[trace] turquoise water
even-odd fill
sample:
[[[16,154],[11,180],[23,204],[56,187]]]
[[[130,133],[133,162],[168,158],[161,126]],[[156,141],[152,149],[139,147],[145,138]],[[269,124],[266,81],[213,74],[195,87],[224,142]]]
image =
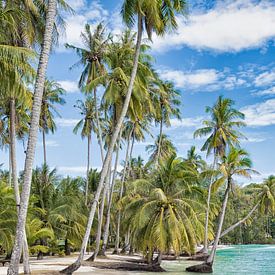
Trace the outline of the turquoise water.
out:
[[[254,275],[270,275],[275,274],[275,245],[238,245],[218,250],[214,267],[214,275],[237,275],[241,274]],[[186,261],[179,261],[175,262],[164,262],[164,268],[171,272],[165,273],[168,274],[174,275],[185,274],[193,274],[191,273],[184,273],[185,267],[190,265],[190,262],[186,263]]]

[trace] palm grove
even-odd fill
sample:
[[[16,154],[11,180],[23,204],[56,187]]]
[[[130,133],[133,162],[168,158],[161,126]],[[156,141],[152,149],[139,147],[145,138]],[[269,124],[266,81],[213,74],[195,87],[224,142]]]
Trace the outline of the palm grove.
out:
[[[0,235],[1,254],[10,260],[8,274],[18,274],[20,258],[23,262],[25,275],[30,273],[29,254],[40,259],[45,255],[68,255],[73,251],[80,251],[77,260],[60,273],[70,274],[79,268],[87,250],[93,251],[90,261],[95,260],[98,255],[104,256],[108,248],[113,249],[113,253],[142,253],[149,267],[158,268],[165,253],[177,255],[184,253],[195,254],[197,245],[204,244],[201,252],[205,259],[203,264],[191,267],[192,271],[211,271],[219,241],[230,242],[263,242],[272,239],[272,215],[274,211],[274,188],[275,178],[271,176],[261,184],[254,184],[241,188],[236,184],[235,176],[249,177],[254,172],[248,153],[240,147],[244,115],[234,108],[234,102],[220,96],[212,107],[205,108],[210,119],[203,121],[203,127],[195,132],[194,137],[206,138],[202,150],[214,161],[208,165],[192,146],[185,158],[177,157],[177,150],[164,131],[172,118],[180,119],[180,95],[171,82],[163,81],[154,69],[154,60],[144,38],[152,39],[153,34],[160,36],[177,28],[177,15],[186,13],[187,5],[183,0],[158,1],[124,0],[121,13],[126,28],[118,37],[109,33],[102,22],[95,29],[87,24],[81,34],[83,48],[67,44],[68,49],[76,52],[79,57],[75,65],[83,67],[78,85],[85,96],[85,100],[78,100],[74,106],[82,116],[73,131],[87,141],[87,172],[85,177],[60,177],[55,169],[51,170],[48,165],[46,141],[47,134],[56,131],[55,117],[59,116],[58,108],[65,103],[65,92],[57,82],[46,77],[47,66],[51,51],[57,44],[60,29],[65,27],[61,14],[74,11],[63,0],[17,1],[1,0],[0,5],[0,79],[1,83],[0,102],[0,129],[1,147],[9,152],[9,170],[1,170]],[[147,163],[139,156],[133,156],[133,149],[136,142],[145,140],[151,133],[152,126],[160,129],[154,144],[147,146],[150,157]],[[41,167],[33,169],[38,132],[42,134],[44,161]],[[25,149],[25,164],[23,173],[18,173],[16,162],[16,146],[22,143]],[[102,171],[93,170],[90,164],[95,144],[101,149]],[[258,215],[257,232],[253,229],[252,218]],[[123,170],[118,172],[119,159],[123,159]],[[211,241],[213,245],[208,256],[208,247]],[[233,210],[239,209],[237,217]],[[104,91],[99,97],[98,90]],[[124,147],[125,155],[120,154]]]

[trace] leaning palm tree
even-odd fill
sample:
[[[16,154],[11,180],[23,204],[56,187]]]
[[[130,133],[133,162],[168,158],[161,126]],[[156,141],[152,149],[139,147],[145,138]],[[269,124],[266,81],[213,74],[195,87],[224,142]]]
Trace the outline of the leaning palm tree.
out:
[[[184,0],[170,0],[166,1],[160,0],[152,2],[147,1],[129,0],[125,0],[123,4],[122,11],[123,20],[129,27],[133,27],[136,21],[137,16],[138,29],[136,47],[131,75],[120,115],[112,135],[112,138],[102,168],[100,181],[98,187],[93,203],[92,203],[86,231],[79,256],[76,262],[61,272],[65,273],[72,272],[78,269],[80,266],[84,256],[88,242],[98,200],[102,191],[105,179],[107,175],[113,151],[128,109],[138,68],[138,64],[144,26],[145,27],[150,40],[154,31],[159,35],[164,34],[167,29],[177,29],[177,23],[175,13],[182,12],[185,10],[186,4]]]
[[[206,113],[210,114],[211,118],[203,121],[204,127],[199,129],[194,132],[194,137],[208,136],[205,142],[202,147],[202,151],[206,151],[208,157],[213,151],[214,157],[212,170],[213,169],[214,171],[216,163],[218,159],[223,157],[227,148],[231,146],[239,146],[239,139],[243,136],[237,129],[246,125],[242,120],[244,119],[244,114],[233,108],[234,102],[230,99],[219,96],[219,97],[213,107],[206,107]],[[211,195],[211,191],[212,179],[210,179],[210,183],[208,187],[207,208],[205,218],[205,231],[203,247],[202,253],[207,253],[208,249],[208,237],[209,215]]]
[[[95,131],[96,126],[95,121],[96,121],[95,108],[95,100],[93,97],[89,96],[85,101],[85,102],[78,100],[75,106],[75,107],[79,109],[81,114],[83,117],[77,124],[74,128],[73,131],[76,135],[81,128],[81,138],[87,138],[87,174],[85,190],[85,203],[87,206],[88,198],[88,191],[89,179],[90,165],[90,161],[91,141],[92,131]]]
[[[44,35],[38,67],[32,108],[32,113],[30,127],[26,156],[24,174],[23,187],[21,196],[21,200],[17,223],[15,240],[10,265],[7,274],[12,275],[18,274],[20,257],[22,246],[23,234],[26,222],[27,211],[29,199],[31,183],[32,167],[34,158],[39,126],[39,122],[41,109],[41,105],[48,61],[52,43],[52,38],[57,7],[57,0],[49,0],[48,5]]]
[[[65,90],[60,86],[60,84],[52,80],[46,80],[44,87],[44,89],[41,108],[40,121],[40,126],[42,133],[44,161],[44,165],[46,165],[47,161],[46,154],[46,136],[49,132],[54,133],[56,129],[56,125],[54,119],[54,115],[60,116],[59,112],[58,111],[55,106],[57,104],[64,105],[65,101],[63,97],[61,96],[65,94]]]
[[[241,176],[245,177],[250,178],[251,174],[257,172],[252,169],[252,163],[247,152],[242,149],[232,147],[229,151],[228,154],[223,156],[222,162],[217,164],[222,175],[220,179],[215,181],[216,182],[212,185],[212,189],[217,189],[221,184],[226,183],[226,187],[218,220],[217,230],[215,236],[214,243],[212,247],[211,252],[205,263],[189,267],[185,270],[192,272],[202,272],[202,270],[206,270],[209,272],[213,272],[212,267],[214,260],[218,243],[220,239],[222,231],[223,222],[224,222],[229,193],[232,188],[234,175]]]

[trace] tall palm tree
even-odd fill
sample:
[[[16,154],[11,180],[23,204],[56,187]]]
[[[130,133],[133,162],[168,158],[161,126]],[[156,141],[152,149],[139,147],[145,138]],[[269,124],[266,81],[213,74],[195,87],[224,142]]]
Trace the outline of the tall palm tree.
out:
[[[92,131],[95,131],[96,127],[95,120],[96,122],[95,107],[95,100],[92,96],[88,96],[84,102],[80,100],[78,100],[75,106],[75,107],[79,109],[83,117],[77,124],[74,128],[73,131],[76,135],[81,128],[81,138],[87,138],[87,171],[86,176],[85,197],[85,202],[87,206],[88,198],[88,189],[89,179],[90,165],[90,161],[91,141]]]
[[[44,165],[46,165],[47,161],[46,154],[46,136],[49,132],[54,133],[56,129],[56,125],[54,119],[54,115],[60,116],[59,112],[58,111],[55,106],[57,104],[64,105],[65,101],[63,97],[61,96],[65,94],[65,90],[61,87],[59,83],[58,83],[53,80],[46,80],[45,82],[43,95],[42,102],[40,118],[40,127],[42,132],[43,140]]]
[[[128,84],[128,88],[125,94],[125,98],[121,112],[113,133],[111,141],[103,165],[99,185],[93,202],[91,206],[87,227],[80,253],[77,261],[61,272],[65,273],[72,272],[78,269],[80,266],[84,256],[88,242],[98,200],[100,196],[108,170],[115,144],[119,135],[125,117],[128,109],[138,68],[138,64],[141,45],[144,25],[150,39],[153,31],[160,35],[164,34],[167,29],[176,29],[177,25],[175,13],[184,11],[186,6],[184,0],[170,0],[166,1],[160,0],[152,2],[153,1],[144,1],[141,3],[137,0],[125,0],[122,9],[122,14],[124,22],[130,27],[134,26],[137,15],[138,26],[137,39],[133,65],[130,79]]]
[[[159,141],[157,154],[156,161],[156,166],[158,163],[160,158],[162,146],[163,127],[164,125],[168,127],[171,125],[170,122],[171,117],[175,117],[180,120],[180,111],[178,107],[179,107],[181,103],[179,99],[178,100],[180,93],[175,88],[173,83],[168,81],[164,82],[158,79],[157,84],[157,89],[159,89],[159,95],[157,95],[158,99],[157,99],[155,104],[157,104],[156,110],[156,116],[155,121],[160,124],[159,137]]]
[[[234,102],[233,100],[219,96],[216,102],[213,107],[206,107],[206,113],[210,114],[211,118],[210,120],[203,120],[204,127],[199,129],[194,132],[194,137],[208,136],[205,142],[202,147],[202,151],[206,151],[208,157],[213,151],[214,158],[213,163],[213,170],[215,169],[216,161],[224,156],[226,148],[233,146],[238,146],[240,137],[244,137],[237,129],[241,127],[245,126],[245,124],[242,120],[244,119],[244,114],[234,108],[233,109]],[[205,225],[204,246],[202,252],[207,254],[208,248],[208,235],[209,215],[211,195],[211,191],[212,179],[210,179],[210,183],[208,187],[207,208],[205,218]]]
[[[28,145],[26,153],[23,187],[21,195],[20,209],[19,211],[15,239],[10,265],[7,274],[10,275],[14,275],[18,274],[19,264],[22,247],[22,243],[25,225],[30,192],[31,183],[32,167],[34,158],[38,132],[39,127],[39,123],[43,93],[44,86],[48,61],[52,43],[52,38],[55,20],[57,9],[57,0],[48,0],[48,7],[46,17],[45,29],[43,37],[43,41],[37,72],[36,82],[34,92],[34,98],[32,108],[32,112],[29,136],[28,141]]]
[[[80,59],[72,68],[79,65],[85,66],[81,74],[79,82],[79,87],[86,93],[90,93],[92,90],[86,89],[86,85],[98,77],[105,73],[106,70],[104,62],[105,56],[108,49],[108,44],[110,41],[110,34],[105,38],[105,29],[102,23],[97,25],[97,26],[94,32],[92,33],[90,24],[85,24],[85,32],[81,33],[81,37],[84,44],[85,48],[80,48],[66,43],[66,48],[74,50],[78,55]],[[101,153],[102,163],[104,159],[104,154],[101,129],[99,118],[98,108],[97,103],[97,86],[94,86],[93,89],[95,104],[95,108],[96,122],[98,130],[98,137]]]
[[[252,163],[247,152],[242,149],[231,147],[227,155],[224,155],[221,163],[218,163],[219,169],[222,173],[222,177],[213,184],[211,188],[216,189],[226,181],[226,187],[218,220],[218,224],[213,246],[212,247],[211,252],[205,263],[200,265],[190,267],[185,270],[195,272],[200,272],[207,267],[208,272],[213,272],[212,267],[214,260],[219,240],[222,232],[222,228],[225,216],[229,193],[232,188],[233,181],[235,180],[233,178],[235,175],[250,178],[251,173],[255,173],[256,171],[252,169]]]

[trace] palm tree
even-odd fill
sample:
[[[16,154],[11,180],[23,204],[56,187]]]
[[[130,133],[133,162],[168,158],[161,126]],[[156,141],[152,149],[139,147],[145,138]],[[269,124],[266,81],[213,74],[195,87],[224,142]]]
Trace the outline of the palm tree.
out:
[[[155,250],[159,252],[158,264],[160,264],[162,253],[166,253],[173,249],[177,256],[182,250],[192,253],[195,251],[196,244],[203,238],[203,224],[198,213],[205,207],[193,195],[198,193],[193,187],[192,181],[197,179],[197,172],[190,166],[174,155],[169,158],[166,162],[161,163],[154,177],[148,180],[142,179],[134,181],[130,186],[129,194],[125,197],[123,202],[125,223],[130,228],[132,237],[135,241],[133,245],[141,250],[148,258],[150,263]]]
[[[234,176],[241,176],[249,178],[251,174],[256,172],[255,170],[251,169],[252,163],[247,152],[242,149],[231,147],[227,155],[224,155],[221,163],[218,163],[222,176],[219,180],[215,181],[215,182],[212,186],[213,189],[217,189],[220,185],[226,182],[226,189],[224,195],[220,212],[218,220],[218,225],[217,230],[215,236],[214,243],[212,247],[211,252],[205,263],[198,265],[189,267],[185,270],[192,272],[200,272],[204,269],[208,270],[208,272],[213,272],[212,267],[214,260],[218,243],[220,239],[222,231],[222,228],[225,216],[228,199],[230,190],[232,189],[233,179]]]
[[[203,145],[201,150],[207,152],[208,157],[212,151],[214,155],[213,167],[211,168],[215,170],[216,161],[224,156],[227,147],[235,146],[239,146],[239,138],[244,136],[235,128],[239,128],[245,126],[245,124],[242,120],[244,119],[244,114],[233,108],[234,102],[230,99],[219,96],[216,102],[213,107],[206,107],[206,113],[210,114],[211,118],[210,120],[203,120],[204,127],[195,131],[194,137],[200,137],[209,135],[207,139]],[[205,225],[204,246],[202,252],[207,254],[208,248],[208,234],[209,216],[211,193],[212,178],[208,187],[207,208],[205,218]]]
[[[181,103],[179,99],[178,98],[180,94],[174,87],[174,83],[168,81],[164,82],[160,80],[158,80],[157,86],[159,90],[158,100],[157,98],[156,103],[158,105],[156,108],[156,116],[155,121],[160,124],[159,137],[159,141],[157,154],[156,161],[156,165],[157,165],[160,159],[162,146],[163,126],[164,125],[168,127],[171,126],[170,122],[170,118],[173,117],[177,117],[175,118],[180,119],[180,111],[178,107]]]
[[[265,214],[268,212],[274,213],[275,209],[275,176],[271,175],[271,176],[264,180],[263,184],[258,185],[258,184],[252,187],[251,190],[254,193],[252,194],[256,193],[256,196],[255,203],[248,213],[242,219],[238,221],[234,224],[229,227],[221,233],[221,238],[227,234],[232,231],[237,227],[244,223],[252,216],[255,211],[259,209],[261,214]]]
[[[104,160],[99,184],[93,203],[92,203],[88,221],[87,228],[79,256],[76,262],[61,272],[64,273],[72,272],[78,269],[80,266],[84,256],[88,242],[98,200],[102,191],[105,179],[107,175],[113,151],[129,106],[135,80],[138,68],[138,64],[144,24],[148,35],[150,39],[153,31],[160,35],[165,33],[168,28],[172,29],[176,29],[177,25],[175,14],[175,12],[183,12],[185,9],[185,1],[181,0],[170,0],[166,1],[160,0],[152,2],[153,1],[143,1],[142,4],[137,0],[125,0],[122,9],[122,13],[123,19],[129,27],[133,26],[136,20],[136,15],[138,18],[138,29],[136,47],[132,71],[125,97],[119,118],[113,132],[111,142]]]
[[[156,163],[157,159],[159,159],[159,162],[162,162],[168,159],[174,154],[176,153],[176,148],[166,134],[162,134],[162,138],[158,135],[156,140],[154,144],[146,146],[146,151],[151,154],[149,158],[149,162],[152,163]],[[162,140],[161,143],[162,151],[161,149],[160,154],[158,157],[159,149],[159,145],[160,139]]]
[[[95,110],[95,101],[93,97],[90,96],[86,98],[85,102],[78,100],[75,106],[75,107],[79,109],[83,117],[77,124],[73,130],[74,133],[77,134],[81,127],[81,138],[87,138],[87,166],[85,194],[85,202],[87,206],[88,200],[88,191],[89,179],[90,165],[90,161],[91,141],[92,131],[95,131],[96,126],[95,123],[96,119]]]
[[[43,41],[37,72],[36,82],[34,92],[34,98],[32,108],[32,112],[29,136],[28,141],[28,145],[26,153],[25,167],[24,172],[24,178],[23,187],[21,195],[21,200],[17,223],[15,240],[10,264],[7,274],[10,275],[14,275],[18,274],[20,255],[22,248],[23,233],[25,227],[27,211],[28,206],[31,183],[31,179],[32,169],[39,126],[39,122],[41,109],[41,105],[45,80],[48,61],[52,43],[52,38],[54,26],[55,18],[57,10],[57,0],[48,0],[48,6]]]
[[[110,34],[105,38],[105,29],[102,23],[97,25],[97,26],[93,34],[91,31],[91,26],[88,24],[85,25],[85,32],[81,33],[81,37],[84,44],[85,48],[80,48],[66,43],[66,48],[74,50],[78,55],[80,59],[72,68],[79,65],[83,65],[84,68],[79,81],[79,87],[86,93],[90,93],[90,89],[86,89],[86,85],[87,85],[92,81],[105,73],[106,69],[104,65],[104,60],[106,53],[108,49],[108,44],[110,40]],[[102,163],[104,159],[104,155],[102,137],[101,129],[97,104],[97,85],[93,89],[95,104],[95,108],[96,122],[98,130],[98,137],[101,153]]]
[[[54,133],[56,129],[56,125],[54,119],[54,115],[61,116],[55,106],[55,104],[65,105],[65,101],[62,97],[65,93],[65,89],[61,88],[60,84],[52,80],[46,80],[45,82],[43,95],[42,102],[40,118],[40,127],[42,132],[43,140],[44,165],[45,164],[47,163],[46,152],[46,137],[45,137],[49,132]]]

